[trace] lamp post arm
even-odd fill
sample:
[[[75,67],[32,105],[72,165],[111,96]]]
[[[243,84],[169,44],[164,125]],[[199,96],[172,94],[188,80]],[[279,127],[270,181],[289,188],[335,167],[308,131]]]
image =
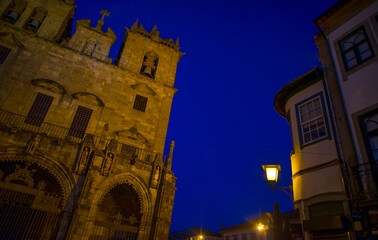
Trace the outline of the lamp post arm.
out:
[[[272,187],[270,187],[273,192],[273,189],[277,189],[286,193],[292,200],[293,201],[294,201],[293,192],[293,186],[291,185],[287,187],[274,187],[272,183],[271,186]]]

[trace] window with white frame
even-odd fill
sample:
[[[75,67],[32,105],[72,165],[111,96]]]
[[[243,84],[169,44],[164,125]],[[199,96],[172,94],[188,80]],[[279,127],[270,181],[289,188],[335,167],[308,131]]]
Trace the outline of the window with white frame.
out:
[[[354,67],[360,64],[373,57],[375,57],[367,35],[365,29],[362,27],[347,36],[339,42],[339,45],[344,63],[346,70],[352,69]]]
[[[324,138],[328,136],[324,111],[324,107],[322,101],[322,94],[318,94],[296,105],[299,127],[299,132],[302,146],[312,143]]]

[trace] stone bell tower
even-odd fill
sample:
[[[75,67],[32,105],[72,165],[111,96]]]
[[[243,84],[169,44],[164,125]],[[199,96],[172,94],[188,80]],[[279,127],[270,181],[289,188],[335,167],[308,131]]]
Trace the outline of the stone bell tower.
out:
[[[171,170],[173,155],[174,141],[170,145],[169,156],[163,154],[173,97],[177,91],[174,87],[177,65],[182,54],[177,41],[161,38],[156,26],[148,33],[137,21],[126,33],[117,59],[109,58],[109,52],[117,37],[110,28],[103,32],[104,19],[110,15],[108,11],[103,10],[97,24],[91,24],[91,19],[77,20],[75,33],[71,35],[74,6],[74,0],[6,0],[0,2],[0,204],[0,239],[101,239],[164,240],[168,238],[175,191],[176,177]],[[39,222],[34,221],[38,216]]]

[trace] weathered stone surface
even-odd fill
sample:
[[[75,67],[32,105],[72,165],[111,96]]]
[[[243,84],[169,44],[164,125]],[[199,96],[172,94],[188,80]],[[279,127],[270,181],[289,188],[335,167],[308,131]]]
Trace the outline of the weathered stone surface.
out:
[[[54,233],[57,239],[87,239],[94,235],[103,238],[108,237],[111,232],[105,231],[101,224],[111,220],[100,219],[101,212],[115,210],[112,219],[119,215],[119,220],[114,220],[113,230],[123,231],[122,225],[114,224],[122,219],[133,222],[118,198],[140,207],[136,216],[139,222],[132,224],[139,224],[138,239],[167,239],[169,230],[175,190],[175,177],[163,162],[163,153],[172,100],[176,91],[174,84],[177,65],[182,54],[177,43],[161,38],[155,28],[149,33],[136,24],[131,29],[127,29],[123,45],[117,60],[108,58],[109,50],[117,38],[110,28],[106,33],[101,30],[102,23],[100,18],[97,26],[92,28],[89,20],[78,20],[76,31],[72,38],[64,38],[64,32],[73,16],[74,4],[70,1],[50,1],[34,0],[28,1],[28,5],[14,24],[0,20],[0,46],[10,50],[0,68],[0,162],[9,165],[31,161],[45,167],[50,175],[46,180],[53,179],[60,185],[63,217],[59,220]],[[85,134],[93,134],[93,143],[84,142],[82,138],[70,136],[70,128],[79,107],[93,110]],[[50,96],[53,100],[40,126],[31,125],[25,120],[38,94]],[[24,28],[34,10],[40,6],[47,10],[47,15],[35,33]],[[145,56],[152,52],[158,59],[153,77],[142,75],[141,70]],[[148,98],[144,112],[133,108],[137,94]],[[90,148],[84,168],[77,172],[77,168],[84,145]],[[0,2],[0,12],[5,15],[14,1],[6,0]],[[155,162],[161,162],[161,174],[153,175]],[[103,203],[113,198],[114,208],[106,210]],[[130,199],[122,197],[122,193],[130,194]],[[102,172],[105,167],[109,170],[106,175]],[[153,188],[150,183],[153,177]],[[43,234],[49,234],[50,229]]]

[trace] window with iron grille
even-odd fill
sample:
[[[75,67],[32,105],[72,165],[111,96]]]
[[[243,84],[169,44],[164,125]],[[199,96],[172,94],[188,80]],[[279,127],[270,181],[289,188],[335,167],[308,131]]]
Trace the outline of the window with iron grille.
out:
[[[53,97],[44,94],[38,93],[38,94],[27,116],[24,122],[28,124],[40,127],[50,107],[53,100]]]
[[[374,56],[374,54],[367,35],[364,28],[362,27],[350,34],[338,43],[340,48],[346,70],[352,69],[354,67],[366,61]]]
[[[91,115],[93,111],[90,109],[80,106],[79,106],[77,110],[69,131],[68,135],[71,136],[79,138],[83,138],[90,119]]]
[[[297,115],[299,127],[299,132],[301,143],[301,148],[305,145],[314,143],[323,139],[327,137],[328,133],[326,120],[324,108],[323,101],[322,93],[319,93],[297,104],[296,105]]]
[[[145,112],[146,107],[148,98],[138,95],[136,95],[136,96],[133,108],[140,111]]]
[[[0,46],[0,64],[3,64],[9,53],[10,53],[11,49],[8,48],[3,46]]]
[[[136,147],[124,144],[123,143],[121,151],[122,155],[132,156],[136,154],[137,149]]]

